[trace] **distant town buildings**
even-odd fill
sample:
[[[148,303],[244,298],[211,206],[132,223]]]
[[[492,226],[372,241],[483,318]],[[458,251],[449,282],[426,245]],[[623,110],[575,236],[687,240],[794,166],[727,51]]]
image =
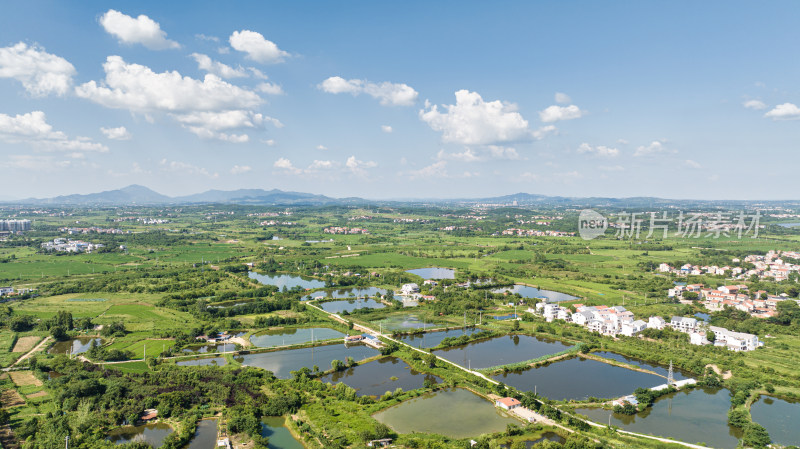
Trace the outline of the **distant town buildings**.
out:
[[[91,243],[79,240],[57,238],[50,242],[41,243],[41,248],[46,251],[61,252],[84,253],[90,253],[97,249],[105,247],[103,244],[95,243]]]
[[[323,233],[334,234],[369,234],[369,230],[362,228],[350,228],[344,227],[334,226],[323,229]]]
[[[86,227],[82,228],[72,227],[63,227],[59,228],[59,232],[64,232],[71,235],[78,234],[88,234],[92,233],[105,234],[129,234],[131,231],[124,231],[120,229],[112,228]]]
[[[575,236],[575,232],[568,232],[553,230],[547,230],[523,229],[511,228],[502,231],[499,235],[508,236],[540,236],[563,237]],[[497,233],[492,235],[498,235]]]
[[[26,219],[21,220],[0,220],[0,232],[22,232],[31,230],[31,221]]]

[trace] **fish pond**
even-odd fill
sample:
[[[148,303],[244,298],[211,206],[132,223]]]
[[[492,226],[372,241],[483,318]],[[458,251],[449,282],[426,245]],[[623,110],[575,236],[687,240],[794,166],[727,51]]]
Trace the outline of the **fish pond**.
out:
[[[373,299],[350,299],[352,300],[330,301],[319,304],[320,307],[327,312],[332,313],[352,312],[354,310],[363,308],[380,309],[387,307],[382,303]]]
[[[775,398],[765,396],[761,396],[758,401],[753,404],[750,409],[752,420],[760,424],[766,428],[773,442],[783,445],[796,445],[800,443],[800,425],[800,402],[790,402]]]
[[[49,349],[48,353],[53,354],[79,354],[87,352],[92,347],[93,341],[99,346],[103,346],[104,340],[99,337],[78,337],[69,340],[57,342]]]
[[[489,339],[472,342],[465,345],[436,350],[435,354],[452,362],[471,369],[480,369],[526,361],[562,351],[572,346],[558,341],[523,335],[507,335]]]
[[[273,330],[269,330],[250,337],[250,340],[253,345],[259,347],[267,347],[282,346],[309,343],[313,341],[317,341],[328,340],[336,338],[344,338],[345,334],[329,328],[324,328],[316,327],[314,328],[292,328]]]
[[[611,352],[600,351],[591,353],[594,355],[632,365],[648,370],[665,377],[668,377],[668,366],[659,365],[654,363],[644,361],[640,359],[634,358]],[[693,377],[690,372],[677,368],[673,368],[673,376],[675,380],[683,380]]]
[[[223,357],[211,357],[207,358],[198,358],[180,361],[176,362],[176,365],[181,366],[224,366],[227,364],[227,360]]]
[[[536,391],[539,395],[555,400],[584,400],[590,397],[603,398],[615,398],[633,393],[637,387],[649,388],[666,383],[666,379],[654,375],[628,369],[589,359],[574,357],[544,366],[518,371],[513,371],[496,375],[493,379],[510,385],[522,391]]]
[[[184,348],[181,352],[188,353],[198,353],[205,354],[203,353],[224,352],[230,352],[236,350],[236,343],[220,343],[218,344],[213,344],[191,345]]]
[[[321,288],[325,286],[324,282],[319,280],[303,276],[297,276],[285,274],[262,274],[252,271],[248,273],[249,278],[256,280],[261,283],[267,285],[274,285],[281,289],[284,287],[291,289],[295,287],[300,287],[307,289]]]
[[[194,437],[192,439],[186,449],[215,449],[217,446],[217,438],[218,434],[217,423],[217,419],[205,419],[198,422]]]
[[[501,288],[492,291],[495,293],[500,293],[507,292],[510,294],[519,294],[524,298],[545,298],[550,302],[557,302],[574,300],[579,299],[578,297],[563,293],[549,290],[541,289],[520,284],[515,284],[514,286]]]
[[[158,448],[162,445],[164,440],[173,430],[170,426],[164,423],[156,423],[137,426],[128,426],[115,429],[109,432],[107,439],[115,444],[120,444],[132,442],[143,442],[149,444],[154,448]]]
[[[444,326],[440,323],[431,322],[420,319],[418,315],[408,313],[406,314],[392,315],[381,320],[371,322],[373,328],[378,328],[383,330],[383,332],[390,331],[406,331],[416,329],[422,329],[440,327]]]
[[[283,417],[267,417],[262,419],[261,426],[261,436],[268,438],[268,449],[302,449],[306,448],[301,443],[297,441],[285,425],[285,421]]]
[[[421,388],[427,378],[432,383],[439,383],[441,379],[436,376],[415,371],[404,361],[395,357],[384,357],[384,358],[324,376],[319,380],[323,382],[335,384],[341,382],[357,390],[359,396],[381,396],[388,391],[391,392],[400,387],[405,391]]]
[[[318,297],[338,299],[361,298],[380,296],[384,295],[388,292],[384,289],[375,287],[363,287],[361,288],[347,288],[323,291],[318,291],[313,293],[313,298],[318,298]]]
[[[535,440],[525,440],[524,443],[526,449],[531,449],[537,444],[546,441],[550,441],[562,444],[566,442],[566,439],[558,434],[553,432],[544,432],[541,437]],[[500,447],[507,449],[510,447],[508,444],[501,444]]]
[[[742,435],[740,430],[727,424],[727,413],[730,407],[729,391],[725,389],[695,388],[668,394],[656,400],[652,407],[634,415],[614,414],[607,410],[597,409],[576,409],[577,413],[588,416],[592,420],[601,424],[607,424],[611,414],[611,424],[626,430],[651,435],[671,438],[690,443],[704,443],[711,447],[723,449],[732,449],[736,447]]]
[[[416,334],[402,335],[397,339],[411,346],[419,348],[431,348],[439,345],[444,338],[454,337],[456,338],[465,335],[469,335],[483,330],[479,328],[459,328],[442,331],[428,332]]]
[[[519,424],[519,422],[498,409],[491,403],[470,391],[458,388],[452,388],[422,395],[376,413],[373,418],[387,425],[399,433],[410,433],[415,432],[439,434],[452,438],[461,438],[474,437],[482,434],[503,431],[509,423]]]
[[[406,272],[412,274],[417,275],[425,279],[455,279],[455,269],[432,267],[427,268],[422,268],[418,269],[406,270]]]
[[[235,358],[236,361],[245,365],[272,371],[277,378],[287,379],[291,377],[291,371],[296,371],[304,367],[311,369],[317,365],[322,372],[331,369],[331,361],[336,360],[345,361],[347,357],[352,357],[356,362],[381,354],[378,350],[360,344],[347,346],[343,344],[335,344],[306,348],[295,349],[243,355]]]

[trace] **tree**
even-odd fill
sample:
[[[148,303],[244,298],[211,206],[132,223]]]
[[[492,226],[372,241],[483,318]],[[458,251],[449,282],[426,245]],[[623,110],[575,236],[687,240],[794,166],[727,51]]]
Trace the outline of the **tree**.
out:
[[[716,335],[713,331],[709,330],[706,333],[706,338],[709,342],[714,343],[716,339]]]
[[[54,326],[50,328],[50,333],[53,338],[58,341],[63,341],[68,340],[69,336],[62,326]]]
[[[434,354],[430,353],[432,354],[428,354],[424,357],[424,361],[427,367],[432,368],[436,367],[436,362],[437,358]]]
[[[750,422],[744,429],[744,435],[741,443],[746,447],[761,448],[766,447],[771,443],[771,439],[766,429],[759,424]]]
[[[337,371],[337,372],[342,370],[346,367],[345,363],[337,359],[333,359],[331,363],[331,367],[333,371]]]
[[[515,319],[512,326],[512,330],[514,331],[518,331],[520,328],[520,321]]]

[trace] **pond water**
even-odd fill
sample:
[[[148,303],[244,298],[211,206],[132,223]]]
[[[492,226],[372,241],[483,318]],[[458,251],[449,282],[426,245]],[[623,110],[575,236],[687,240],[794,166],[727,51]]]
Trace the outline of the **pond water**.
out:
[[[641,360],[636,358],[628,357],[620,354],[609,352],[601,351],[599,352],[593,352],[592,354],[605,358],[640,367],[654,372],[663,376],[668,376],[668,366],[659,365]],[[673,368],[673,376],[675,380],[682,380],[694,377],[688,372],[678,368]]]
[[[557,341],[524,335],[507,335],[469,343],[465,345],[443,349],[436,350],[435,354],[461,366],[473,369],[479,369],[520,362],[563,351],[572,346]]]
[[[439,383],[441,379],[436,376],[415,371],[404,361],[395,357],[385,357],[385,358],[325,376],[319,379],[323,382],[335,384],[341,382],[357,390],[360,396],[381,396],[388,391],[392,392],[397,388],[401,388],[406,391],[424,387],[423,383],[426,378],[435,383]]]
[[[304,446],[294,438],[289,429],[285,427],[285,421],[283,417],[267,417],[262,419],[261,426],[261,436],[269,438],[268,449],[304,449]]]
[[[324,287],[325,283],[319,280],[303,276],[297,276],[285,274],[262,274],[250,271],[248,275],[251,279],[255,279],[263,284],[276,286],[281,289],[285,288],[290,289],[299,286],[305,289],[311,289]]]
[[[218,434],[217,430],[217,419],[206,419],[200,420],[197,424],[197,428],[195,434],[186,449],[215,449],[217,445],[217,438]]]
[[[222,343],[220,344],[214,344],[192,345],[183,349],[182,352],[187,353],[197,353],[220,352],[230,352],[236,350],[236,343]]]
[[[800,222],[794,222],[790,223],[780,223],[777,225],[788,228],[796,227],[800,227]]]
[[[710,319],[710,315],[705,313],[698,313],[700,312],[694,314],[694,316],[699,320],[701,320],[707,323]]]
[[[373,299],[362,299],[360,300],[352,300],[332,301],[321,303],[319,306],[324,310],[331,313],[340,313],[346,311],[349,313],[356,309],[362,308],[379,309],[387,307],[382,303]]]
[[[566,442],[566,439],[556,433],[552,432],[545,432],[541,437],[535,440],[526,440],[524,441],[526,449],[531,449],[537,444],[544,441],[550,441],[562,444]],[[509,445],[505,444],[501,444],[500,447],[503,448],[509,448]]]
[[[138,426],[128,426],[115,429],[109,432],[107,439],[115,444],[121,444],[136,441],[141,441],[149,444],[155,448],[160,447],[167,436],[173,432],[173,429],[168,425],[164,423],[155,423]]]
[[[536,368],[499,374],[492,379],[501,381],[523,391],[535,391],[540,395],[555,400],[583,400],[590,397],[605,398],[615,398],[633,393],[637,387],[649,388],[666,383],[666,379],[653,375],[619,367],[589,359],[575,357]]]
[[[428,332],[420,334],[404,335],[397,339],[416,348],[429,348],[437,346],[443,339],[450,337],[459,337],[463,335],[469,335],[483,330],[479,328],[459,328],[442,331],[432,332]]]
[[[199,358],[187,360],[180,361],[176,362],[176,365],[181,366],[224,366],[227,364],[227,360],[223,357],[213,357],[211,358]]]
[[[466,438],[505,430],[508,423],[520,424],[519,422],[493,406],[494,405],[468,390],[453,388],[419,396],[377,413],[372,417],[387,425],[399,433],[408,433],[415,432],[440,434],[452,438]]]
[[[727,425],[727,413],[730,406],[729,390],[724,389],[696,388],[666,395],[656,400],[652,407],[634,415],[619,415],[603,409],[576,409],[576,412],[587,416],[592,420],[601,424],[607,424],[611,413],[611,423],[625,430],[675,439],[690,443],[704,443],[712,448],[731,449],[736,447],[742,431]]]
[[[91,347],[93,342],[97,342],[97,346],[101,346],[104,342],[103,338],[98,337],[79,337],[69,340],[56,342],[47,353],[54,354],[79,354],[87,352]]]
[[[758,401],[753,404],[750,409],[752,420],[760,424],[766,428],[774,443],[778,443],[782,445],[796,445],[800,443],[800,428],[797,423],[800,423],[800,402],[790,402],[775,398],[765,396],[761,396]]]
[[[345,334],[332,329],[316,327],[314,328],[292,328],[273,330],[269,330],[258,335],[254,335],[250,337],[251,343],[258,347],[265,347],[282,346],[307,343],[313,342],[338,338],[344,338]]]
[[[364,287],[360,288],[347,288],[324,291],[318,291],[311,294],[315,298],[319,297],[341,299],[371,297],[384,295],[388,292],[384,289],[375,287]]]
[[[546,298],[551,302],[558,302],[579,299],[578,297],[563,293],[547,290],[537,288],[519,284],[516,284],[512,287],[506,287],[494,290],[492,291],[495,293],[509,292],[511,294],[519,293],[524,298]]]
[[[447,268],[429,267],[431,268],[422,268],[418,269],[406,270],[406,272],[412,274],[417,275],[425,279],[455,279],[455,270]]]
[[[407,331],[413,329],[424,329],[428,328],[442,327],[442,325],[434,322],[424,321],[415,314],[404,314],[400,315],[393,315],[381,320],[371,322],[372,326],[380,329],[382,324],[383,332],[392,331]]]
[[[337,344],[305,348],[244,355],[235,358],[236,361],[248,366],[256,367],[271,371],[276,377],[284,379],[291,378],[291,371],[296,371],[303,367],[311,369],[316,365],[323,371],[331,369],[331,361],[336,360],[345,361],[348,356],[358,361],[380,354],[378,350],[362,345],[351,345]]]

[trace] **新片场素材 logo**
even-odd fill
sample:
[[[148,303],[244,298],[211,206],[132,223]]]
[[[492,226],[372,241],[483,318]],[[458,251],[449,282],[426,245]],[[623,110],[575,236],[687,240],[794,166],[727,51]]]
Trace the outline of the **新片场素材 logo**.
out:
[[[583,209],[579,216],[579,225],[578,223],[579,235],[585,240],[590,240],[603,235],[608,227],[608,219],[596,211],[589,209]]]

